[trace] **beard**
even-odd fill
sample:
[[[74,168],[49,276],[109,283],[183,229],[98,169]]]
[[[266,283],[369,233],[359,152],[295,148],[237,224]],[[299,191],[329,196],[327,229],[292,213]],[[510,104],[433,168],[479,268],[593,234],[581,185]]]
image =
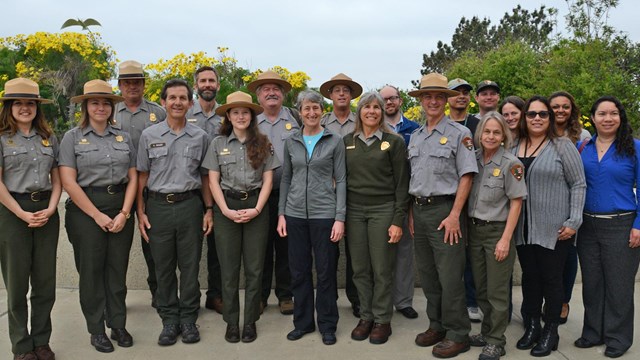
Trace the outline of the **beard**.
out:
[[[208,102],[215,100],[217,94],[217,90],[198,90],[198,96]]]
[[[385,110],[385,115],[389,117],[393,117],[397,115],[400,110],[399,106],[398,108],[395,109],[390,111]]]

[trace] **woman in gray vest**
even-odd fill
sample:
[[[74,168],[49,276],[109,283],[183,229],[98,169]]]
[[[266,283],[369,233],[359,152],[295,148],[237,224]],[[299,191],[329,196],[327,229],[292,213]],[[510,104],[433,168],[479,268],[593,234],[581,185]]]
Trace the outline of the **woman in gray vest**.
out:
[[[71,98],[72,102],[81,103],[81,117],[80,124],[66,133],[61,143],[59,161],[62,184],[70,198],[66,205],[65,227],[74,250],[75,265],[79,273],[80,304],[86,321],[91,343],[99,352],[113,352],[114,347],[105,333],[105,321],[111,329],[111,339],[116,340],[120,348],[133,346],[132,336],[126,331],[126,276],[134,228],[134,223],[130,213],[137,189],[137,174],[135,166],[136,153],[128,133],[112,127],[114,103],[124,98],[112,94],[111,85],[101,80],[92,80],[84,84],[84,94]]]
[[[61,186],[56,159],[58,147],[57,140],[45,119],[40,105],[52,102],[40,97],[38,84],[22,77],[6,82],[4,96],[0,99],[3,103],[0,113],[0,204],[0,263],[7,294],[9,333],[14,359],[34,360],[56,358],[48,345],[51,335],[51,311],[55,301],[56,271],[56,254],[59,230],[59,219],[57,208],[61,193]],[[32,309],[28,309],[27,294],[31,286],[30,303]]]
[[[304,91],[298,95],[298,106],[304,125],[301,130],[297,131],[285,141],[282,181],[280,187],[279,217],[277,229],[281,237],[289,236],[289,264],[291,275],[291,289],[295,299],[294,312],[294,330],[287,335],[288,340],[297,340],[306,334],[315,331],[312,265],[315,259],[317,279],[317,291],[315,301],[318,327],[322,335],[322,342],[327,345],[335,344],[336,340],[335,334],[338,320],[336,267],[338,254],[338,242],[343,236],[346,211],[346,192],[345,149],[341,136],[331,132],[320,125],[323,106],[323,96],[314,91]]]

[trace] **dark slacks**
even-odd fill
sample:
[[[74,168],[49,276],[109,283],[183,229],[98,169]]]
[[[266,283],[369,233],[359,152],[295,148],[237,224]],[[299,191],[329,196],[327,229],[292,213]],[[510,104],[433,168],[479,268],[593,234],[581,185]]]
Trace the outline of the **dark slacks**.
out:
[[[91,217],[86,214],[69,200],[66,207],[65,224],[69,239],[73,247],[76,267],[79,274],[79,291],[81,308],[86,321],[88,332],[92,334],[105,333],[105,319],[111,328],[126,328],[126,296],[127,292],[126,279],[134,228],[133,217],[127,220],[124,228],[118,233],[104,232]],[[94,192],[87,192],[87,196],[99,210],[113,219],[121,210],[124,199],[124,192],[113,194]]]
[[[206,237],[207,245],[207,268],[208,272],[207,279],[207,286],[206,297],[207,299],[211,298],[222,297],[221,282],[221,270],[215,243],[215,231],[213,231]]]
[[[152,254],[155,261],[155,270],[158,283],[156,294],[159,315],[162,319],[163,324],[188,324],[196,322],[200,305],[200,291],[198,277],[203,240],[202,222],[203,218],[203,207],[201,199],[196,196],[189,199],[174,203],[169,203],[162,199],[148,199],[146,205],[146,211],[151,227],[147,232],[149,236]],[[179,287],[176,273],[176,266],[180,272]]]
[[[331,242],[330,237],[334,219],[305,219],[286,216],[288,237],[289,237],[289,265],[291,273],[291,289],[295,300],[294,311],[294,327],[300,330],[309,331],[314,329],[314,292],[312,272],[312,265],[315,261],[317,280],[317,291],[315,299],[315,310],[317,314],[318,327],[321,333],[335,333],[339,316],[338,312],[336,292],[337,286],[336,267],[338,248],[338,243]]]
[[[56,257],[59,229],[59,216],[57,211],[42,228],[29,228],[27,224],[6,208],[0,204],[0,265],[7,293],[7,303],[9,331],[13,354],[19,354],[32,351],[35,347],[48,344],[51,336],[52,327],[50,314],[55,301],[56,273]],[[36,202],[29,200],[17,200],[24,211],[34,212],[44,209],[48,206],[48,201]],[[31,308],[30,325],[27,295],[31,284],[30,302]]]
[[[567,252],[567,256],[563,273],[563,284],[564,290],[563,303],[569,303],[571,299],[572,295],[573,287],[574,287],[578,269],[578,261],[577,248],[575,245],[571,245]]]
[[[541,317],[543,299],[546,306],[544,317],[544,322],[559,322],[564,295],[563,290],[563,272],[568,249],[572,244],[572,240],[556,241],[555,249],[551,250],[538,245],[525,244],[517,246],[517,252],[522,270],[522,292],[523,296],[522,311],[523,316],[536,317]]]
[[[632,345],[634,329],[634,298],[635,276],[638,270],[640,259],[640,248],[629,248],[628,244],[630,231],[635,218],[635,213],[614,219],[598,219],[584,215],[583,223],[578,236],[578,253],[581,265],[583,288],[583,299],[585,310],[582,337],[594,343],[602,341],[608,346],[625,351]]]
[[[264,265],[262,278],[261,301],[267,304],[270,295],[275,272],[275,294],[279,301],[293,298],[290,287],[291,280],[288,259],[288,241],[287,237],[282,238],[277,233],[279,189],[273,189],[270,195],[268,202],[269,216],[268,235],[264,260]]]

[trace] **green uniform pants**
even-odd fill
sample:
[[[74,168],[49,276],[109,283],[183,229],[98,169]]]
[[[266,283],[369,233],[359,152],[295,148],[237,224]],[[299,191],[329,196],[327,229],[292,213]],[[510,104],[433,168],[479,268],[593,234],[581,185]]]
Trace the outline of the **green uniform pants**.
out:
[[[127,292],[126,279],[134,228],[134,218],[128,219],[124,228],[118,233],[104,232],[94,220],[69,200],[66,205],[65,224],[69,239],[73,247],[76,268],[79,274],[79,292],[81,308],[86,321],[88,332],[92,334],[105,333],[105,319],[111,328],[126,328],[126,296]],[[113,194],[87,191],[87,195],[93,204],[103,213],[113,219],[121,210],[124,199],[124,192]]]
[[[156,293],[158,312],[164,325],[171,324],[191,324],[196,322],[200,305],[200,291],[198,278],[199,266],[203,243],[203,206],[200,197],[196,196],[181,202],[169,203],[162,199],[148,199],[146,205],[146,211],[151,227],[147,231],[150,241],[151,252],[155,263],[155,269],[158,286]],[[178,294],[178,280],[176,274],[176,266],[180,271],[179,297]]]
[[[9,333],[13,354],[20,354],[32,351],[35,347],[45,345],[49,343],[52,328],[50,314],[55,301],[56,273],[56,257],[59,229],[59,216],[57,211],[42,228],[29,228],[25,222],[20,219],[6,208],[0,204],[0,263],[7,294]],[[44,209],[48,206],[48,201],[34,202],[30,200],[17,200],[24,211],[34,212]],[[31,291],[30,299],[31,307],[31,315],[29,327],[29,311],[26,297],[31,284]]]
[[[509,301],[510,281],[516,256],[515,244],[512,239],[507,258],[500,262],[496,261],[494,252],[497,241],[501,238],[505,227],[505,223],[492,223],[485,225],[474,225],[469,221],[469,254],[476,291],[476,298],[479,306],[484,314],[481,331],[487,343],[504,346],[506,342],[505,332],[509,322]]]
[[[230,325],[239,325],[239,281],[241,262],[244,266],[245,286],[244,325],[256,322],[260,317],[260,308],[262,279],[269,224],[269,210],[266,205],[260,214],[247,223],[241,224],[236,223],[224,216],[219,207],[215,205],[214,216],[216,226],[215,237],[216,248],[220,262],[221,271],[223,307],[223,320]],[[225,198],[227,206],[233,210],[254,208],[257,202],[257,194],[244,200]]]
[[[393,204],[364,205],[348,202],[346,223],[349,240],[348,244],[351,255],[354,275],[353,280],[358,291],[361,319],[383,324],[390,324],[393,312],[393,303],[392,294],[397,245],[388,243],[389,239],[388,231],[394,214]]]
[[[445,200],[434,204],[424,205],[412,204],[413,208],[414,229],[415,235],[414,240],[416,261],[423,291],[427,299],[427,315],[430,321],[430,328],[439,331],[446,331],[446,338],[458,342],[466,341],[471,327],[466,308],[465,292],[463,276],[466,258],[465,251],[465,241],[461,240],[453,245],[444,242],[444,229],[438,230],[441,221],[449,215],[453,205],[453,200]],[[469,234],[463,234],[464,240]]]

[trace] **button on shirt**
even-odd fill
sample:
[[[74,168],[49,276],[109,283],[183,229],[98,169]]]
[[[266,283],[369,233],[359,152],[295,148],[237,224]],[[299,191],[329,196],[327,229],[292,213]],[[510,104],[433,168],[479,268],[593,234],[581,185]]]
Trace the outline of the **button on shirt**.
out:
[[[215,111],[220,105],[216,103],[211,113],[207,116],[203,111],[199,101],[195,100],[193,105],[188,111],[186,115],[187,122],[191,123],[201,128],[207,133],[209,138],[209,142],[214,138],[219,135],[219,129],[221,125],[223,118],[215,113]]]
[[[411,167],[411,175],[409,189],[409,193],[416,197],[422,197],[446,195],[456,195],[460,177],[468,173],[478,173],[477,164],[470,131],[463,126],[453,122],[446,115],[429,134],[426,125],[424,125],[412,133],[408,148],[408,155]]]
[[[297,122],[286,108],[282,107],[282,108],[278,117],[273,123],[268,119],[264,113],[257,115],[257,118],[260,131],[268,137],[273,147],[278,160],[278,164],[282,163],[284,152],[285,140],[291,136],[299,127]],[[273,183],[273,189],[279,189],[282,175],[282,170],[279,166],[274,172]]]
[[[83,129],[76,127],[68,131],[64,136],[60,145],[59,166],[66,166],[77,170],[77,183],[82,187],[97,186],[101,187],[111,185],[123,184],[128,182],[128,170],[136,165],[136,153],[129,134],[108,125],[105,130],[103,135],[98,134],[90,125]]]
[[[170,129],[167,123],[164,121],[143,131],[140,140],[137,161],[137,170],[141,172],[149,172],[147,186],[149,190],[164,193],[175,193],[199,189],[203,186],[201,176],[206,172],[200,167],[208,147],[208,137],[205,131],[188,122],[179,134]]]
[[[220,136],[214,139],[211,144],[203,163],[202,167],[220,173],[220,185],[223,190],[249,191],[262,187],[262,174],[267,171],[276,169],[281,165],[277,157],[270,153],[258,169],[253,168],[246,153],[246,146],[238,140],[233,132],[228,136]]]
[[[58,145],[56,137],[52,136],[45,140],[32,129],[28,136],[18,132],[12,135],[4,132],[0,137],[0,168],[2,168],[3,182],[10,192],[23,193],[27,193],[37,191],[47,191],[52,189],[49,175],[52,168],[57,166]]]
[[[487,164],[484,164],[483,153],[481,149],[477,153],[477,157],[478,173],[474,176],[473,185],[469,196],[468,207],[468,215],[472,217],[487,221],[506,221],[508,216],[510,200],[525,197],[527,193],[526,185],[523,172],[523,165],[513,154],[504,151],[504,147],[500,147]]]
[[[143,99],[142,102],[135,112],[131,112],[127,107],[124,102],[119,102],[115,105],[114,114],[115,123],[113,127],[128,132],[131,136],[134,146],[137,150],[140,137],[143,130],[148,127],[158,123],[164,121],[166,117],[166,112],[161,106],[153,102]]]
[[[324,114],[321,120],[321,125],[330,131],[343,137],[346,135],[355,131],[355,125],[356,115],[352,112],[349,113],[348,117],[344,123],[340,123],[334,112]]]

